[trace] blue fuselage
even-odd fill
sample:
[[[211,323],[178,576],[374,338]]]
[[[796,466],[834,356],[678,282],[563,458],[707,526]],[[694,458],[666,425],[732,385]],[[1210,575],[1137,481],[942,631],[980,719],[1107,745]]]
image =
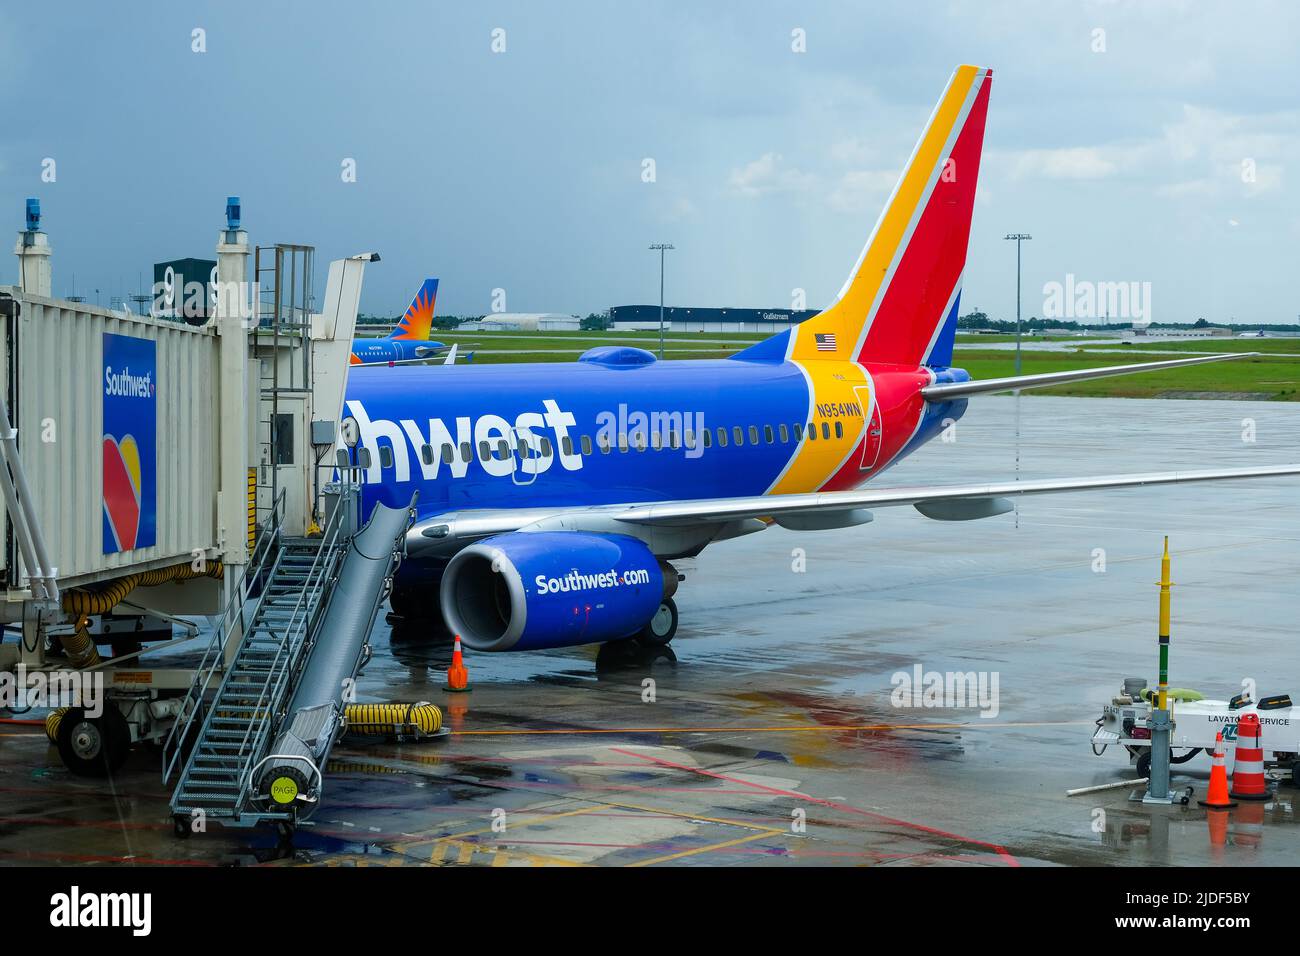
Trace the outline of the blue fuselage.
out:
[[[353,341],[352,353],[359,362],[365,364],[393,362],[404,362],[426,358],[444,347],[442,343],[435,341],[377,338],[373,339],[357,339]]]
[[[592,505],[764,494],[799,469],[827,478],[853,458],[872,411],[866,391],[847,393],[863,401],[814,401],[812,379],[799,364],[782,360],[761,361],[715,360],[656,361],[633,358],[637,365],[586,361],[558,364],[514,364],[438,367],[354,368],[350,374],[343,415],[357,421],[362,446],[371,450],[371,466],[363,472],[363,503],[367,512],[375,501],[402,507],[417,489],[420,518],[460,510]],[[939,417],[960,415],[962,407],[927,407],[919,422],[915,418],[895,446],[900,458],[934,433]]]

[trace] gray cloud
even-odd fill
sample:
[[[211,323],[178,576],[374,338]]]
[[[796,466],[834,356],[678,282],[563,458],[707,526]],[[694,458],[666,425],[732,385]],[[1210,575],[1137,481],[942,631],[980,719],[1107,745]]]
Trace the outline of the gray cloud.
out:
[[[580,312],[657,297],[657,263],[645,245],[670,240],[669,300],[700,305],[783,305],[798,286],[815,306],[829,301],[844,279],[954,65],[969,61],[994,68],[992,101],[963,307],[1005,314],[1014,306],[1013,253],[1002,234],[1026,230],[1026,294],[1069,272],[1091,280],[1152,281],[1163,318],[1295,319],[1290,260],[1300,218],[1292,159],[1300,145],[1297,7],[1284,3],[1014,3],[881,5],[763,3],[716,7],[672,3],[456,4],[234,4],[32,5],[0,13],[0,101],[11,120],[0,153],[0,208],[19,229],[23,196],[40,195],[56,250],[56,290],[130,292],[155,259],[210,254],[227,193],[240,194],[256,241],[314,242],[322,260],[374,247],[385,259],[368,273],[363,308],[396,313],[425,274],[441,276],[440,311],[471,312],[488,309],[491,288],[505,287],[512,308]],[[58,183],[40,183],[40,162],[58,160]],[[490,53],[490,30],[506,29],[507,53]],[[207,30],[207,54],[189,50],[194,27]],[[791,52],[791,29],[806,30],[807,53]],[[344,158],[357,160],[358,182],[339,179]],[[656,182],[640,178],[646,157],[656,160]],[[1105,31],[1105,52],[1092,51],[1097,29]]]

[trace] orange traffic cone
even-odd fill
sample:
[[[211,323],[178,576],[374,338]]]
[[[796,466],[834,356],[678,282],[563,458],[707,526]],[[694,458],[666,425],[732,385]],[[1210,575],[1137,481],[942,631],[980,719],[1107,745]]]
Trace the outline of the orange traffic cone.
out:
[[[447,682],[444,686],[444,690],[455,692],[467,692],[471,690],[468,679],[468,672],[463,662],[460,636],[456,634],[455,639],[452,661],[447,674]]]
[[[1260,740],[1261,725],[1258,716],[1253,713],[1245,713],[1239,719],[1237,729],[1237,739],[1230,795],[1233,799],[1252,800],[1267,800],[1271,797],[1264,774],[1263,752]]]
[[[1197,801],[1199,805],[1206,808],[1222,810],[1237,806],[1229,797],[1227,776],[1222,731],[1216,735],[1215,749],[1213,753],[1212,766],[1208,790],[1206,799]]]

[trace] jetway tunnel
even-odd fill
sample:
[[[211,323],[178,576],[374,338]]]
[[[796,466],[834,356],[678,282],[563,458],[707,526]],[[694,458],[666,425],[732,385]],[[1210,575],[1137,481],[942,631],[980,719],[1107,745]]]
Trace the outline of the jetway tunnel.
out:
[[[242,225],[239,199],[231,196],[215,247],[217,266],[208,319],[200,325],[171,320],[156,303],[145,313],[52,297],[52,245],[33,199],[18,238],[19,284],[0,287],[0,589],[5,639],[0,642],[0,669],[28,675],[69,675],[67,696],[37,705],[63,708],[56,733],[63,762],[78,773],[111,773],[139,741],[174,742],[173,759],[212,714],[213,694],[232,679],[255,622],[279,659],[295,666],[262,686],[247,715],[267,739],[280,730],[278,709],[298,691],[298,679],[318,672],[312,658],[354,663],[398,559],[391,534],[386,548],[371,549],[376,530],[356,539],[369,559],[354,558],[355,484],[331,473],[362,282],[371,253],[331,262],[319,303],[313,288],[313,248],[299,244],[253,245]],[[271,593],[279,580],[314,573],[315,600],[299,602],[286,619]],[[101,715],[77,704],[93,692],[106,702]],[[408,513],[376,516],[385,531]],[[329,599],[337,585],[348,595],[338,604]],[[196,654],[172,653],[189,640]]]

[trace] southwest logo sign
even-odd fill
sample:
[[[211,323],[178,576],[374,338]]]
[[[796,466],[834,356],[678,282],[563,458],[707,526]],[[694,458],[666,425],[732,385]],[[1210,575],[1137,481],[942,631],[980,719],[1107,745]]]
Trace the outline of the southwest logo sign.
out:
[[[156,542],[156,503],[157,481],[156,452],[157,416],[157,382],[156,343],[151,340],[109,333],[103,333],[103,553],[108,554],[153,546]]]

